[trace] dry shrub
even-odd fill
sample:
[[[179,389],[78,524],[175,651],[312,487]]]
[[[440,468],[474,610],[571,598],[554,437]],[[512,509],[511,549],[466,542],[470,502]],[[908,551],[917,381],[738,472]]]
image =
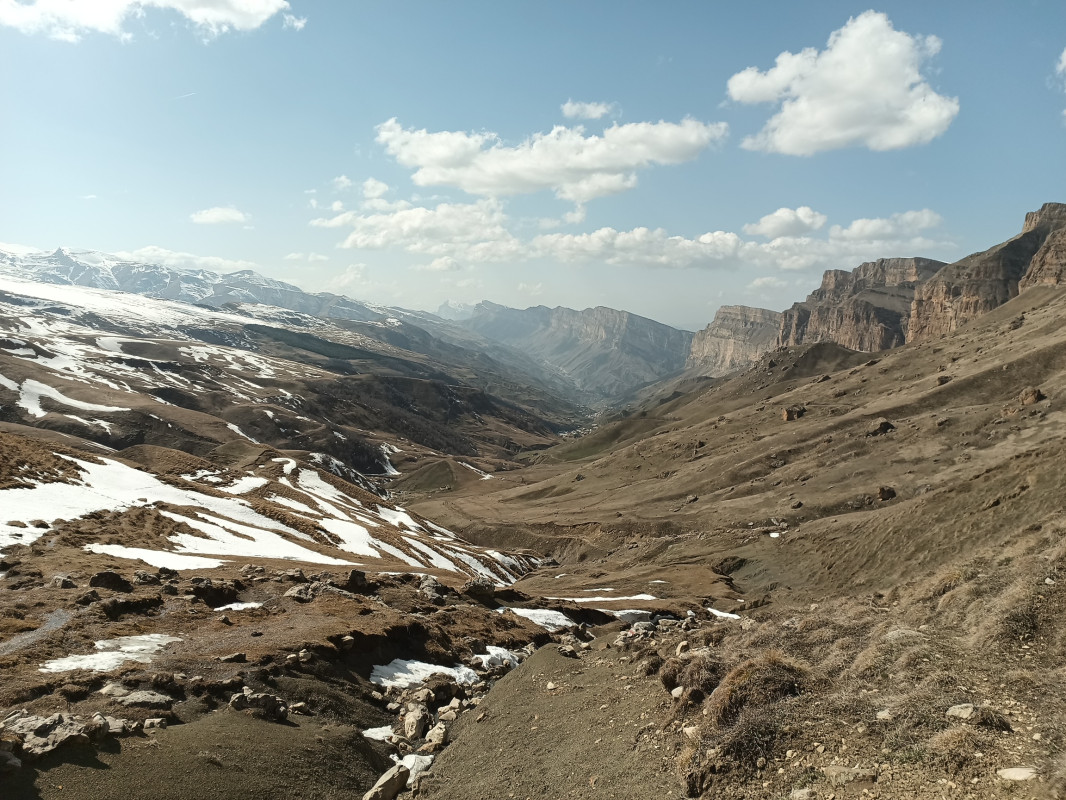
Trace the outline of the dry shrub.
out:
[[[644,677],[649,677],[657,674],[664,664],[663,658],[657,653],[652,653],[643,657],[638,664],[638,673]]]
[[[766,706],[786,697],[799,695],[809,673],[807,668],[788,659],[780,651],[770,650],[737,666],[726,675],[708,699],[706,710],[712,722],[720,727],[734,723],[746,706]]]
[[[1048,779],[1046,792],[1045,796],[1051,800],[1066,800],[1066,753],[1061,753],[1052,760],[1048,771]]]
[[[976,711],[973,721],[977,725],[994,730],[1004,732],[1012,732],[1013,728],[1008,718],[1001,713],[990,708],[984,707],[979,707]]]
[[[748,767],[754,766],[760,757],[770,760],[775,746],[783,732],[782,715],[778,707],[773,703],[765,705],[749,705],[743,708],[732,725],[724,729],[714,742],[721,756],[726,756]]]
[[[659,676],[662,684],[667,691],[671,691],[679,685],[679,678],[683,665],[682,659],[676,657],[666,658],[659,670]]]
[[[682,704],[699,703],[718,686],[726,670],[722,661],[709,650],[704,649],[688,653],[678,658],[671,658],[666,660],[659,671],[661,681],[669,691],[679,686],[683,688]]]
[[[951,570],[938,576],[931,591],[931,598],[938,598],[943,596],[962,585],[965,581],[965,577],[962,571],[957,569]]]
[[[949,726],[944,710],[952,705],[963,702],[964,698],[941,689],[926,687],[919,687],[888,707],[893,717],[885,737],[885,745],[896,750],[901,750],[921,746],[930,735],[941,731]]]
[[[926,744],[926,751],[936,763],[946,768],[952,773],[958,772],[961,768],[974,759],[974,753],[979,749],[980,739],[973,729],[963,726],[955,726],[947,729],[933,735]]]

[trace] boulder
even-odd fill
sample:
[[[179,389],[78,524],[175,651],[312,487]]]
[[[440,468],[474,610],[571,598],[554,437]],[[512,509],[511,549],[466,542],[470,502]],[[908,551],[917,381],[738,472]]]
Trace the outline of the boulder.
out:
[[[131,692],[121,697],[117,698],[117,702],[128,707],[141,707],[153,709],[170,709],[175,699],[167,695],[148,690],[140,690]]]
[[[289,709],[287,703],[280,697],[266,693],[256,693],[246,686],[242,692],[233,694],[228,705],[235,710],[253,710],[260,716],[275,721],[283,721],[287,718]]]
[[[363,800],[393,800],[402,791],[406,788],[410,774],[410,770],[402,764],[397,764],[384,773],[370,790],[363,796]]]
[[[56,575],[51,579],[50,586],[53,588],[66,589],[77,588],[77,584],[67,575]]]
[[[90,587],[107,589],[112,591],[125,592],[131,592],[133,588],[132,584],[118,573],[113,571],[108,570],[97,573],[90,577],[89,582]]]
[[[492,580],[483,576],[469,580],[461,587],[460,593],[478,602],[489,604],[495,603],[495,585]]]

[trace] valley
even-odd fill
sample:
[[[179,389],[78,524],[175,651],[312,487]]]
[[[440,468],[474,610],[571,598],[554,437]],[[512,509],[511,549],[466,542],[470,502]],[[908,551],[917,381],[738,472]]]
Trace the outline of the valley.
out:
[[[508,308],[487,303],[440,316],[305,291],[252,273],[192,273],[76,249],[0,257],[0,768],[0,786],[13,797],[187,797],[190,775],[204,797],[529,798],[1056,798],[1066,793],[1066,626],[1066,519],[1059,468],[1066,455],[1066,287],[1062,286],[1066,205],[1050,203],[1026,215],[1019,236],[953,263],[899,256],[828,271],[808,298],[782,311],[724,305],[708,328],[692,334],[616,309]]]

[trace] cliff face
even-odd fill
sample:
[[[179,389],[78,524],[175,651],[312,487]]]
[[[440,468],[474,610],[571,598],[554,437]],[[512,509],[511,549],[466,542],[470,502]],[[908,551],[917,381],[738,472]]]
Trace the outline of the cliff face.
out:
[[[777,345],[792,346],[808,343],[832,341],[854,350],[873,351],[899,346],[906,341],[910,309],[916,286],[933,276],[944,264],[940,262],[923,258],[893,258],[864,263],[852,271],[830,270],[825,272],[820,288],[810,294],[804,302],[795,304],[783,313]]]
[[[1063,260],[1066,219],[1066,204],[1047,203],[1039,211],[1027,213],[1022,234],[984,252],[976,253],[945,267],[915,292],[907,341],[950,333],[961,325],[1015,297],[1020,290],[1035,285],[1061,284],[1066,270]]]
[[[615,396],[684,369],[693,334],[627,312],[601,307],[578,311],[562,307],[551,309],[541,306],[520,310],[485,302],[475,307],[472,317],[459,323],[486,337],[515,347],[565,374],[583,391],[602,397]]]
[[[750,363],[777,346],[777,338],[781,322],[782,313],[743,306],[723,306],[718,309],[711,324],[694,335],[686,364],[686,369],[696,369],[702,374],[712,376],[724,375]]]

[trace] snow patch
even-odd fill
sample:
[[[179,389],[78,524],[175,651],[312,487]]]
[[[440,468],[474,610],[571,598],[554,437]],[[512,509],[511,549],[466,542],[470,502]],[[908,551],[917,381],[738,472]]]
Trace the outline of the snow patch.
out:
[[[48,661],[39,668],[39,672],[56,673],[82,669],[96,671],[111,671],[129,660],[141,663],[150,663],[152,656],[169,643],[181,641],[180,637],[171,636],[163,634],[145,634],[98,641],[93,644],[98,652],[89,654],[68,656]]]
[[[460,664],[448,667],[415,660],[395,659],[387,665],[378,665],[373,667],[370,678],[371,682],[384,687],[405,688],[423,683],[435,674],[443,674],[448,676],[458,684],[468,685],[478,681],[478,674],[471,669]]]

